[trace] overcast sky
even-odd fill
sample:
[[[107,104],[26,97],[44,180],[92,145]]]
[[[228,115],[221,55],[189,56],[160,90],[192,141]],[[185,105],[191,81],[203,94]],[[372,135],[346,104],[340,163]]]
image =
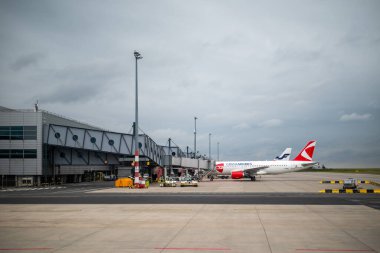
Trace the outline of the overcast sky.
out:
[[[200,153],[208,155],[209,132],[212,139],[212,157],[216,157],[216,145],[220,141],[220,160],[269,160],[280,154],[286,147],[293,147],[293,158],[309,139],[317,140],[314,158],[329,167],[380,167],[380,1],[238,1],[234,0],[200,1],[140,1],[40,1],[0,0],[0,105],[16,109],[32,108],[38,98],[40,108],[117,132],[129,133],[134,117],[134,87],[135,69],[133,51],[138,50],[144,58],[139,61],[139,127],[160,145],[166,145],[169,137],[184,150],[194,145],[194,116],[197,116],[197,146]]]

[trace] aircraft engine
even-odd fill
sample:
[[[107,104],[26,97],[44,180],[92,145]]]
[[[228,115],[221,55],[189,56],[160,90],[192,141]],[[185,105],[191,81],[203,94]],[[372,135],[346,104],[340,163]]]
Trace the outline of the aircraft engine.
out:
[[[244,172],[242,171],[233,171],[231,174],[231,178],[234,179],[239,179],[244,177]]]

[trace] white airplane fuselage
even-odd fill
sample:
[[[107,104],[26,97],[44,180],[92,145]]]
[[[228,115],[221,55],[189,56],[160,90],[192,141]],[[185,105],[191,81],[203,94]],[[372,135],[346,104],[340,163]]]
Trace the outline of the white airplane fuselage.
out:
[[[231,176],[232,179],[239,179],[245,177],[251,178],[252,181],[254,181],[256,175],[279,174],[297,171],[300,170],[312,167],[317,162],[313,162],[312,159],[313,154],[316,143],[316,141],[312,140],[314,141],[309,141],[306,145],[294,159],[290,161],[288,160],[260,161],[217,161],[215,165],[215,169],[217,172],[217,174]]]
[[[280,174],[285,173],[292,172],[304,169],[309,167],[304,165],[309,162],[301,161],[284,161],[278,160],[280,161],[224,161],[216,162],[216,168],[217,174],[222,175],[229,175],[233,178],[239,178],[243,177],[245,170],[254,168],[258,168],[267,167],[267,168],[260,169],[254,174],[259,175]],[[310,161],[310,168],[314,163]]]

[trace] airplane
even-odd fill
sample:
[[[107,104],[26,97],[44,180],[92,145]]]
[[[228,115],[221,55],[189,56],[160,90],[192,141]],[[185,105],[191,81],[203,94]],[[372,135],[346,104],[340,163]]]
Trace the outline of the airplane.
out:
[[[255,182],[257,174],[258,175],[281,174],[300,170],[310,168],[318,162],[312,161],[313,154],[315,149],[316,141],[312,140],[307,143],[306,145],[294,159],[290,161],[277,160],[271,161],[217,161],[215,168],[218,174],[226,175],[231,176],[232,179],[250,178],[250,179]]]
[[[291,152],[293,150],[290,148],[286,148],[283,153],[279,156],[275,156],[277,157],[273,160],[276,160],[289,161]]]
[[[277,161],[275,160],[289,161],[291,152],[292,149],[290,148],[286,148],[281,155],[277,156],[276,156],[274,160]],[[227,175],[220,174],[216,176],[222,179],[226,179],[230,176],[228,175]]]

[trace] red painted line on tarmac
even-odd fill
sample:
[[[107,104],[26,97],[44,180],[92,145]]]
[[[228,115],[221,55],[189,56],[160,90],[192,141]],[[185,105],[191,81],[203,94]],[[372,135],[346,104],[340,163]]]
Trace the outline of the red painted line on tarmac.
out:
[[[38,251],[49,250],[53,250],[53,248],[0,248],[0,251]]]
[[[228,251],[232,249],[228,248],[155,248],[153,249],[162,250],[182,250],[186,251],[184,250],[201,251]]]
[[[300,251],[313,252],[372,252],[375,250],[363,250],[347,249],[296,249],[296,251]]]

